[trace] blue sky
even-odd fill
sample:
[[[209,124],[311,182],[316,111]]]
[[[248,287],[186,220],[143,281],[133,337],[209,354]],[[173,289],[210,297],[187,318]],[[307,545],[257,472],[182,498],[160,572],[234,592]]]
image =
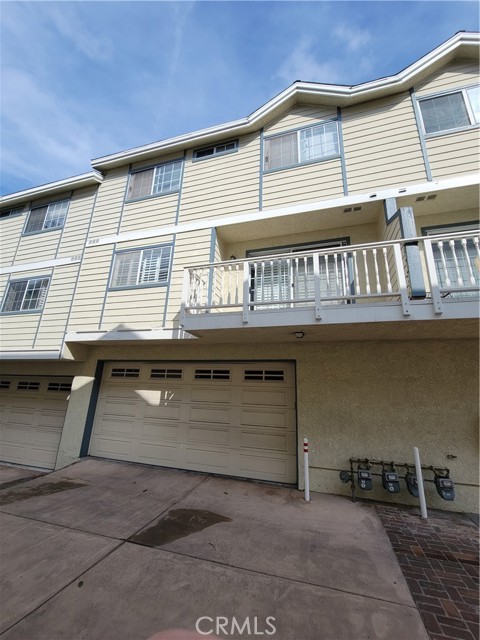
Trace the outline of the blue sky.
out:
[[[355,84],[397,72],[460,30],[479,30],[478,2],[421,1],[285,2],[206,2],[191,2],[22,2],[1,2],[1,123],[2,141],[1,190],[4,194],[89,171],[89,159],[246,116],[295,80]]]

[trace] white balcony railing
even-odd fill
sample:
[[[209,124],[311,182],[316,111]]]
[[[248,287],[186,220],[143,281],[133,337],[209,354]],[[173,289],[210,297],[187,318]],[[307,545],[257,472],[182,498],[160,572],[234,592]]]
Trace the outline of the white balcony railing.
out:
[[[252,315],[261,311],[275,311],[313,307],[315,320],[321,320],[325,306],[361,304],[401,304],[403,316],[409,316],[412,298],[424,300],[432,304],[436,316],[443,313],[445,300],[468,298],[479,294],[480,270],[479,232],[462,232],[453,234],[414,238],[298,253],[292,253],[194,266],[185,269],[182,308],[182,324],[189,324],[200,314],[241,312],[243,324],[247,324]]]

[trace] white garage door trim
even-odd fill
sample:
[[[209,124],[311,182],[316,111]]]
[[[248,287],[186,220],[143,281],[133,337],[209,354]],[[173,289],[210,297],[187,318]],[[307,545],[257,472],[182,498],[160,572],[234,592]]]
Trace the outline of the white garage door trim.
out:
[[[1,376],[0,377],[0,461],[48,469],[54,469],[63,428],[71,387],[72,378],[52,376]]]
[[[106,362],[98,399],[89,451],[94,456],[242,477],[294,484],[297,478],[295,392],[295,368],[292,362],[218,362]]]

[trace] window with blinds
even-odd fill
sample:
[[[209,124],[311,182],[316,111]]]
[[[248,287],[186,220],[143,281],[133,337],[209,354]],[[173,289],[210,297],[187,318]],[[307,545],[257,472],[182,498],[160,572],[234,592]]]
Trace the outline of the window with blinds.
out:
[[[167,163],[131,174],[127,194],[127,200],[132,200],[155,195],[159,195],[179,190],[180,185],[183,160]]]
[[[272,170],[294,166],[303,163],[339,156],[338,121],[330,121],[296,131],[270,137],[264,140],[264,171]]]
[[[172,250],[172,245],[163,245],[163,246],[148,248],[137,250],[120,252],[115,255],[111,283],[111,288],[118,288],[167,284],[169,276]]]
[[[46,230],[58,229],[63,227],[68,209],[69,201],[65,200],[44,206],[35,208],[30,211],[24,232],[25,234],[36,233]]]
[[[426,134],[432,134],[459,129],[475,125],[480,123],[480,87],[477,86],[454,92],[421,100],[419,102],[424,128]]]
[[[34,279],[20,280],[9,283],[2,307],[2,312],[5,313],[29,311],[38,311],[42,309],[45,303],[50,278],[36,278]]]

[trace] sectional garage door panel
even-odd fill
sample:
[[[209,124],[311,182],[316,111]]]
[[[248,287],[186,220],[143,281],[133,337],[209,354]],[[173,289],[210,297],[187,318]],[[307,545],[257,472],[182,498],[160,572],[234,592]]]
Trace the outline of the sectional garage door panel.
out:
[[[90,448],[91,455],[236,476],[291,483],[296,482],[296,442],[294,366],[290,363],[204,363],[111,363],[107,365],[99,396]]]
[[[8,462],[50,469],[54,468],[63,427],[71,385],[71,378],[35,378],[28,376],[20,377],[2,378],[0,389],[1,423],[0,430],[0,460]]]

